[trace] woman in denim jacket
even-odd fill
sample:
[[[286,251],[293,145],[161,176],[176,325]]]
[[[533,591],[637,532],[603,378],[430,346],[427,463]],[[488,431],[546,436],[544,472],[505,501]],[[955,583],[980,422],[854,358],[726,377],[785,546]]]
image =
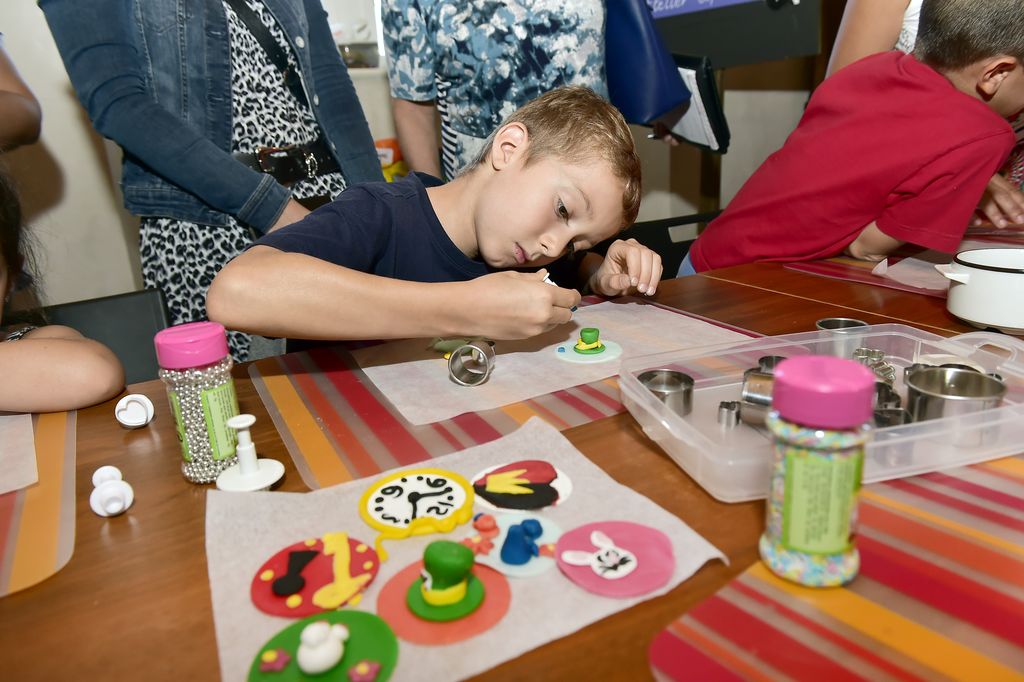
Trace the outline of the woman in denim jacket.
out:
[[[323,202],[352,184],[383,179],[371,135],[351,81],[332,38],[320,0],[39,0],[76,92],[97,130],[123,147],[122,187],[127,209],[141,217],[140,246],[144,285],[163,289],[175,324],[205,318],[205,293],[217,271],[251,242],[252,236],[295,221],[308,211],[296,200]],[[249,338],[232,332],[232,351],[238,361],[249,357]]]

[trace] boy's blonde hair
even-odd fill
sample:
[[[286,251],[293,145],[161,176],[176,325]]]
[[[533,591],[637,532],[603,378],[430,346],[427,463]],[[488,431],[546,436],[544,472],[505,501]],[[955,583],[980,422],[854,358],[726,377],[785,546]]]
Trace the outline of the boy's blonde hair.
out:
[[[624,226],[632,225],[638,213],[641,195],[641,177],[640,162],[635,150],[632,134],[621,114],[614,106],[588,88],[579,86],[566,86],[551,91],[527,103],[503,121],[498,130],[508,124],[517,122],[525,126],[529,135],[525,161],[527,165],[538,159],[550,157],[573,164],[600,159],[608,162],[613,172],[624,184],[622,201]],[[466,171],[471,170],[487,162],[497,130],[488,139],[474,163]]]

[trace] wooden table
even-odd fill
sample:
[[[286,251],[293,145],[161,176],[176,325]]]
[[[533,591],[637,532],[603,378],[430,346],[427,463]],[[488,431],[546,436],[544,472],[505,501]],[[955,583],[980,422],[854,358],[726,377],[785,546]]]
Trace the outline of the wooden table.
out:
[[[0,678],[11,680],[216,680],[219,672],[204,547],[205,487],[188,484],[181,476],[178,442],[161,383],[153,381],[132,386],[130,391],[147,394],[158,408],[155,421],[136,432],[122,429],[113,418],[114,400],[79,412],[77,447],[77,527],[74,555],[66,567],[48,581],[0,600]],[[618,481],[636,489],[683,520],[728,555],[729,565],[713,561],[670,593],[594,624],[572,636],[551,643],[486,673],[488,680],[650,679],[645,649],[655,634],[675,617],[722,586],[756,560],[756,540],[763,526],[763,503],[724,504],[713,499],[646,438],[628,412],[566,431],[569,441]],[[662,283],[655,301],[768,335],[812,330],[817,318],[850,315],[872,323],[901,322],[946,334],[967,330],[949,316],[936,299],[785,271],[779,266],[755,264]],[[261,455],[285,461],[286,476],[279,490],[300,492],[306,489],[243,368],[235,368],[241,410],[259,417],[252,433]],[[118,466],[136,490],[136,503],[127,514],[111,519],[98,518],[88,508],[92,472],[104,463]]]

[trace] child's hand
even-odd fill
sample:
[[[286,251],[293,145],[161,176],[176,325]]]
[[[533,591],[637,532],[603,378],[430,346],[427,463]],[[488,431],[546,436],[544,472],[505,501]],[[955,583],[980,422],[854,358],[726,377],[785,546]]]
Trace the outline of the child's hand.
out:
[[[497,340],[521,339],[533,337],[571,320],[572,314],[570,309],[579,304],[581,299],[579,292],[550,285],[544,282],[547,272],[543,269],[534,273],[523,273],[507,271],[489,274],[466,283],[471,289],[472,333]]]
[[[997,228],[1004,228],[1014,226],[1024,226],[1024,195],[1019,188],[1000,174],[995,174],[989,182],[978,206],[979,211]],[[972,222],[976,226],[982,224],[984,219],[978,217]]]
[[[617,240],[611,245],[603,262],[597,271],[590,277],[590,288],[595,293],[607,296],[618,296],[626,293],[632,288],[641,293],[648,295],[654,295],[662,274],[661,255],[638,243],[634,238],[626,241]]]

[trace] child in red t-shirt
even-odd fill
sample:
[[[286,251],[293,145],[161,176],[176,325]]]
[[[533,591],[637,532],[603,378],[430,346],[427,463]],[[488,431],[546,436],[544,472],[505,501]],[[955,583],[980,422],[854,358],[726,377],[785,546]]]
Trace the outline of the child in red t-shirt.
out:
[[[879,260],[905,242],[943,251],[955,251],[987,182],[1009,156],[1015,136],[1007,120],[1024,110],[1024,2],[1020,0],[929,0],[923,7],[915,55],[889,52],[870,56],[835,73],[816,90],[801,121],[780,150],[771,155],[748,180],[723,213],[700,235],[680,269],[680,275],[757,261],[800,261],[846,254],[862,260]]]

